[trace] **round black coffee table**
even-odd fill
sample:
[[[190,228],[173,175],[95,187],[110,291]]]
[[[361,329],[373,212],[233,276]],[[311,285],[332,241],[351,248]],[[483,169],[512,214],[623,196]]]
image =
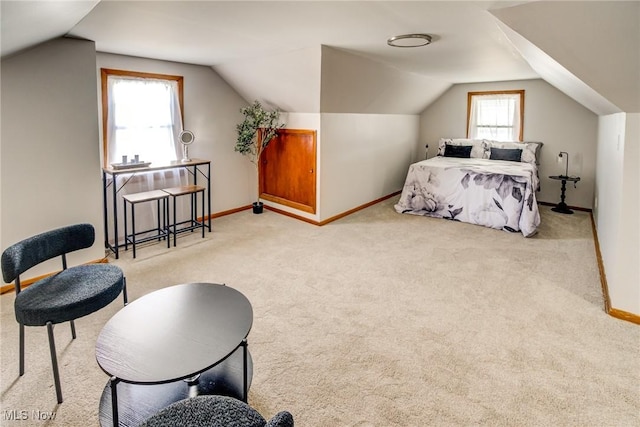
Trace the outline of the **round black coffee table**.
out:
[[[96,358],[101,369],[111,377],[104,390],[100,404],[100,425],[137,425],[170,403],[197,394],[225,394],[246,401],[252,373],[252,364],[246,340],[252,325],[253,315],[251,304],[243,294],[229,286],[207,283],[189,283],[161,289],[148,294],[125,306],[105,324],[96,342]]]

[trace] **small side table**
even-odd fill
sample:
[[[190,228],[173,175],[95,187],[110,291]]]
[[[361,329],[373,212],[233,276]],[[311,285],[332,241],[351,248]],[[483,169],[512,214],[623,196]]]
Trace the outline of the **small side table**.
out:
[[[567,181],[573,182],[575,187],[577,182],[581,179],[580,177],[568,176],[558,175],[560,176],[549,176],[549,178],[556,180],[561,180],[561,201],[551,210],[563,214],[573,214],[573,210],[569,209],[565,202],[565,198],[566,186]]]

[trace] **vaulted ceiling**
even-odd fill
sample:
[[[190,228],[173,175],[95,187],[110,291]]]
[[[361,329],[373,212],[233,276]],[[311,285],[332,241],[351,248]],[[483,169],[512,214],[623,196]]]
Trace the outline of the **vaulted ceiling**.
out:
[[[307,112],[419,113],[452,84],[542,78],[598,114],[640,111],[640,2],[424,1],[95,1],[3,1],[1,5],[1,49],[3,57],[55,37],[70,36],[94,40],[98,51],[210,66],[231,84],[244,98],[266,100],[286,111]],[[409,33],[433,34],[434,43],[418,48],[394,48],[387,45],[388,37]]]

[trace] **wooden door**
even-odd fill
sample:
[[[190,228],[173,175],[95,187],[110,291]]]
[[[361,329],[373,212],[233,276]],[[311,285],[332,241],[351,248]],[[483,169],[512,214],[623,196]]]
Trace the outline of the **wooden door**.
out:
[[[262,154],[259,170],[259,189],[261,198],[307,212],[316,214],[316,130],[288,129],[282,129],[277,136],[269,144]]]

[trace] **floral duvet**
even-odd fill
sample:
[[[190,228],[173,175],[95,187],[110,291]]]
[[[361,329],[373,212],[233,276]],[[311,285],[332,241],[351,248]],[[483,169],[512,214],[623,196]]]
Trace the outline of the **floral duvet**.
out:
[[[400,199],[394,207],[397,212],[455,220],[513,232],[521,232],[526,238],[535,234],[540,223],[540,219],[535,192],[538,187],[538,177],[535,164],[519,162],[473,158],[457,158],[439,156],[412,164],[409,168]]]

